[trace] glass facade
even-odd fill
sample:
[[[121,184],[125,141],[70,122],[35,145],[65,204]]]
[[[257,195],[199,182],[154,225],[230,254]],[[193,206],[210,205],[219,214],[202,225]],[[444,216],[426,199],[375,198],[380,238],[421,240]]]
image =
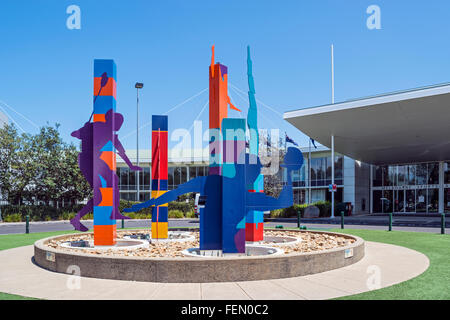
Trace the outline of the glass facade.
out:
[[[331,156],[326,157],[311,158],[311,186],[328,186],[331,182],[331,170],[332,172],[331,163]],[[335,157],[335,184],[339,185],[343,185],[343,157],[339,155]]]
[[[208,174],[208,166],[194,166],[190,167],[184,166],[168,167],[168,187],[170,191],[179,185],[199,176],[204,176]],[[137,201],[137,172],[130,171],[128,167],[118,167],[116,172],[119,178],[120,197],[124,200]],[[140,201],[145,201],[150,199],[151,187],[151,168],[147,166],[148,167],[143,167],[143,171],[140,172]]]
[[[151,183],[151,169],[148,167],[143,167],[143,170],[139,172],[132,171],[127,167],[117,167],[116,173],[119,178],[119,185],[120,195],[121,199],[126,200],[133,201],[137,201],[137,174],[139,174],[140,196],[140,201],[145,201],[150,199]]]
[[[331,201],[331,195],[327,188],[331,183],[331,175],[332,171],[331,164],[331,155],[320,157],[311,157],[311,182],[308,178],[309,170],[307,157],[305,154],[305,163],[300,170],[293,171],[292,175],[292,179],[294,191],[294,203],[299,204],[309,203],[308,202],[309,183],[311,183],[311,202],[324,201]],[[342,202],[343,169],[343,155],[335,155],[335,182],[338,186],[335,202]],[[285,174],[283,175],[284,182],[286,180]]]
[[[375,213],[403,212],[406,213],[437,213],[439,209],[439,162],[430,162],[428,163],[423,163],[400,165],[378,166],[373,166],[372,179],[373,211]],[[450,167],[449,165],[448,178],[450,181]]]

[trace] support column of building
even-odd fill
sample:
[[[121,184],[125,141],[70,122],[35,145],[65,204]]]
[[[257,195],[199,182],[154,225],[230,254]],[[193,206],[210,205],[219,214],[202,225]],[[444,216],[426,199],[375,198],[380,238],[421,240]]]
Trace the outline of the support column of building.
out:
[[[370,194],[369,198],[370,206],[370,214],[374,213],[373,212],[373,165],[370,165]]]
[[[444,211],[444,195],[445,197],[444,190],[444,163],[445,162],[441,161],[439,163],[439,198],[438,211],[439,213],[443,213]]]
[[[334,180],[335,174],[335,164],[334,166],[335,162],[334,141],[334,135],[332,135],[331,138],[331,157],[332,171],[331,175],[332,180],[331,182],[334,187],[335,182],[335,178]],[[335,206],[334,202],[335,198],[335,193],[332,189],[331,198],[331,203],[332,201],[331,207],[331,217],[334,218],[334,212]]]

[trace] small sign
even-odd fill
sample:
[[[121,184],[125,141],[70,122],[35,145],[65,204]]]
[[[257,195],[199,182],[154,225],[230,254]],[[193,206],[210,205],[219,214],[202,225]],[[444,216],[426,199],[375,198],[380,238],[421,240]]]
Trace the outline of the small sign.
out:
[[[353,257],[353,248],[348,248],[350,249],[345,249],[344,253],[344,257],[345,259]]]
[[[46,260],[53,262],[55,262],[56,258],[55,260],[55,253],[50,252],[46,252]]]
[[[335,184],[329,184],[329,192],[336,192],[337,190],[337,185]]]

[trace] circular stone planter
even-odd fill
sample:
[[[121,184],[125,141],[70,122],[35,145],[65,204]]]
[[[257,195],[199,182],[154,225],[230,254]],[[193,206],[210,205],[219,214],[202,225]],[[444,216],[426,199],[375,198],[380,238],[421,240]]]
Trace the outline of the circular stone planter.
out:
[[[74,265],[80,267],[80,276],[107,279],[154,282],[179,283],[195,283],[218,282],[247,281],[285,278],[302,276],[332,270],[353,264],[364,258],[364,241],[360,237],[319,231],[313,231],[313,233],[322,233],[340,236],[356,240],[350,245],[327,250],[304,253],[294,253],[275,255],[224,257],[211,258],[205,257],[161,258],[119,257],[84,253],[77,250],[70,251],[52,248],[46,245],[47,241],[56,239],[62,240],[73,235],[57,236],[36,241],[34,245],[34,260],[40,266],[49,270],[61,273],[69,273]],[[312,231],[297,230],[298,233]]]

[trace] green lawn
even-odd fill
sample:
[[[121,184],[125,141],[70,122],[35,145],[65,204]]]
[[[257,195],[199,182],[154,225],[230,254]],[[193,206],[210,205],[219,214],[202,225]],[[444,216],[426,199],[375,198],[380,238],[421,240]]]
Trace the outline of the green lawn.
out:
[[[339,229],[330,229],[330,231],[339,232],[356,235],[368,241],[372,241],[398,245],[406,247],[424,253],[430,260],[430,267],[421,275],[408,281],[389,287],[356,295],[340,298],[339,299],[371,300],[416,299],[450,299],[450,260],[449,256],[450,248],[450,235],[445,235],[415,232],[367,230],[347,229],[343,230]],[[32,245],[36,240],[56,235],[72,233],[75,231],[69,231],[63,232],[60,231],[56,232],[35,233],[27,234],[0,235],[0,250],[4,250],[21,246]],[[25,299],[33,299],[25,297],[0,293],[0,300]]]
[[[341,232],[358,236],[367,241],[379,242],[403,246],[420,252],[426,255],[430,261],[430,266],[424,273],[417,277],[405,282],[400,283],[396,285],[382,289],[367,292],[351,296],[338,298],[342,300],[387,300],[404,299],[421,300],[428,299],[439,300],[443,299],[450,300],[450,235],[446,235],[427,233],[395,231],[390,232],[378,230],[333,229],[330,231]],[[441,230],[436,229],[438,233]]]

